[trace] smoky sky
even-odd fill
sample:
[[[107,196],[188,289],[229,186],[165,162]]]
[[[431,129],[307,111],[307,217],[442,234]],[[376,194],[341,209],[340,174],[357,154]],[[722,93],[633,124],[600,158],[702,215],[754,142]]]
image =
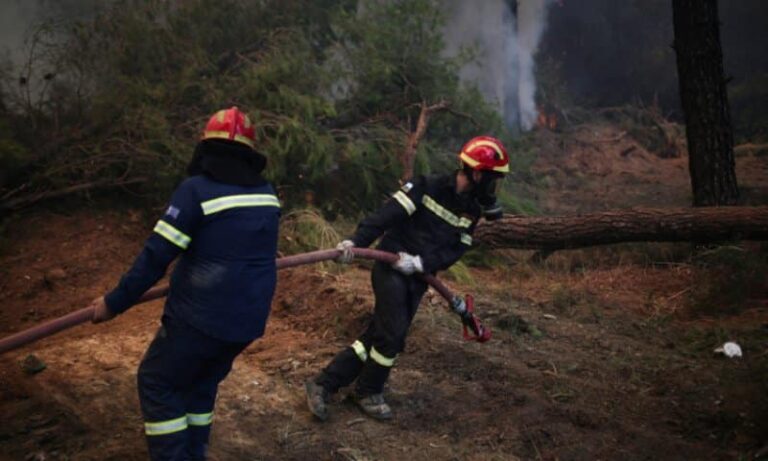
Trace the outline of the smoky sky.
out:
[[[11,59],[12,63],[17,66],[22,63],[27,51],[26,40],[35,26],[49,20],[59,20],[78,19],[87,17],[111,2],[104,0],[1,0],[0,5],[0,50]]]

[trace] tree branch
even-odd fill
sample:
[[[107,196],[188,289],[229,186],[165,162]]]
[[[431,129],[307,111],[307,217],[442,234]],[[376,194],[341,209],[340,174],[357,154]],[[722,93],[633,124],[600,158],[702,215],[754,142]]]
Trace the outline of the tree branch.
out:
[[[128,179],[115,181],[113,180],[95,181],[71,186],[58,189],[35,193],[0,202],[0,215],[8,212],[15,211],[41,201],[99,188],[104,188],[119,187],[146,182],[148,178],[142,177]]]

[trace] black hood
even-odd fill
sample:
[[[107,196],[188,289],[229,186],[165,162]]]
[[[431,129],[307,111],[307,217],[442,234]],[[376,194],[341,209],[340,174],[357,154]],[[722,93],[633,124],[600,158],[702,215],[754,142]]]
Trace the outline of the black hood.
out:
[[[266,157],[245,145],[224,140],[210,139],[198,142],[191,161],[187,168],[187,174],[191,176],[203,174],[218,182],[242,186],[259,186],[267,183],[261,174],[266,166]]]

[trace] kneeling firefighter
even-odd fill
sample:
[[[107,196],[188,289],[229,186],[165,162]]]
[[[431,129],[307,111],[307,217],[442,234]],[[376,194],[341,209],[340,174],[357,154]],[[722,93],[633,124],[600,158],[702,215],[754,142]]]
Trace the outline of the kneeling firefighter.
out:
[[[383,234],[378,249],[399,254],[398,261],[391,266],[377,261],[372,270],[372,284],[375,297],[374,315],[365,332],[350,346],[339,352],[320,374],[305,384],[309,409],[320,420],[328,419],[328,396],[357,380],[353,398],[365,414],[377,419],[392,418],[392,410],[383,398],[383,389],[397,356],[404,348],[407,332],[428,285],[417,274],[432,274],[448,268],[459,259],[471,245],[474,228],[481,217],[491,220],[501,218],[502,210],[496,202],[495,192],[497,183],[509,170],[508,154],[498,139],[482,136],[470,140],[459,153],[462,168],[447,175],[428,177],[418,177],[407,183],[380,209],[360,222],[353,237],[338,244],[341,262],[352,261],[352,247],[367,247]],[[471,314],[462,298],[455,298],[452,306],[466,324],[471,321]]]
[[[138,388],[150,458],[155,461],[205,460],[218,385],[228,374],[237,355],[264,332],[276,283],[276,259],[280,205],[272,187],[261,175],[267,159],[254,149],[255,130],[248,117],[235,107],[214,113],[206,127],[188,169],[188,176],[172,195],[169,206],[154,228],[142,251],[114,290],[92,302],[95,323],[108,320],[125,311],[137,302],[142,294],[162,277],[171,262],[181,255],[173,273],[160,328],[142,360],[138,372]]]

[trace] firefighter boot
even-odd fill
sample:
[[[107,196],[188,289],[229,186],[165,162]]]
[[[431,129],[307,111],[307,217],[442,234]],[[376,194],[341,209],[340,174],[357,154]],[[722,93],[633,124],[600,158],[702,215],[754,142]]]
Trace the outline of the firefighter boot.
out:
[[[383,394],[379,393],[366,396],[354,396],[353,398],[355,402],[366,415],[378,420],[387,420],[392,419],[393,415],[390,407],[384,399]]]
[[[312,379],[305,382],[306,395],[308,408],[315,417],[322,421],[326,421],[329,417],[327,406],[329,395],[327,391],[322,385],[318,384]]]

